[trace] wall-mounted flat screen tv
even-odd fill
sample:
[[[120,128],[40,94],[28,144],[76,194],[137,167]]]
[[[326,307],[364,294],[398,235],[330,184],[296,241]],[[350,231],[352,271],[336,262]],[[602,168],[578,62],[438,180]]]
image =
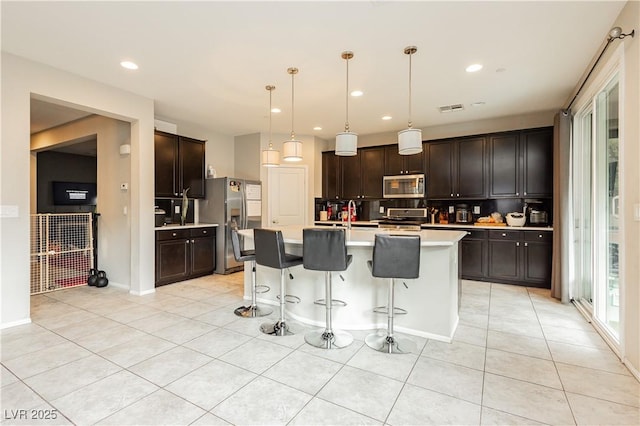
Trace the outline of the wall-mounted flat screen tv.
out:
[[[53,197],[54,205],[96,205],[96,200],[97,194],[96,183],[82,182],[65,182],[53,181]]]

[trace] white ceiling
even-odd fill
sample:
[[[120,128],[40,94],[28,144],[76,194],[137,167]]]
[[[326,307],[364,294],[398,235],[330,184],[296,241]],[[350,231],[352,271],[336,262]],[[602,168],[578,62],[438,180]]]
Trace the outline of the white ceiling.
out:
[[[340,52],[352,49],[355,57],[349,62],[350,88],[365,91],[361,98],[350,98],[350,130],[363,134],[401,130],[407,126],[409,57],[402,52],[407,45],[419,47],[413,58],[413,115],[414,128],[556,109],[564,104],[597,51],[625,3],[616,1],[412,2],[381,1],[289,2],[204,2],[14,2],[2,0],[2,50],[154,99],[156,118],[195,123],[229,136],[268,131],[268,94],[264,85],[274,84],[273,103],[283,111],[273,116],[273,133],[288,133],[291,129],[291,79],[286,70],[290,67],[300,68],[295,78],[295,132],[331,139],[345,127],[345,63]],[[465,111],[441,115],[438,106],[463,103]],[[141,67],[136,71],[124,70],[118,63],[125,59],[134,61]],[[465,73],[465,66],[479,61],[485,68],[476,74]],[[486,102],[482,107],[471,107],[473,102]],[[392,115],[393,120],[381,121],[384,114]]]

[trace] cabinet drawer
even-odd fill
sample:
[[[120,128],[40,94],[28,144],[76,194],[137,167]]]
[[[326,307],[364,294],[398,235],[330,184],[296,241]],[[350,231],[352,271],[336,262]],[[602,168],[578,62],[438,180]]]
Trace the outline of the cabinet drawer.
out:
[[[156,231],[156,240],[161,241],[166,240],[185,239],[190,237],[189,229],[176,229],[170,230]]]
[[[524,231],[524,240],[527,241],[552,242],[553,233],[548,231]]]
[[[191,228],[190,231],[190,236],[193,237],[200,237],[213,236],[215,233],[215,228],[213,227],[209,227],[205,228]]]
[[[496,240],[517,240],[521,238],[521,234],[520,231],[497,230],[489,230],[489,239]]]
[[[465,239],[486,239],[487,237],[487,230],[465,230],[466,234]]]

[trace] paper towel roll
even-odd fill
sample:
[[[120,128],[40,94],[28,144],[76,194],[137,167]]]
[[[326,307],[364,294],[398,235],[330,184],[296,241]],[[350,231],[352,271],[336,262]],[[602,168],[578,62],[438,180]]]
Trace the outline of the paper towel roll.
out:
[[[320,211],[320,221],[324,221],[328,220],[328,218],[327,211]]]

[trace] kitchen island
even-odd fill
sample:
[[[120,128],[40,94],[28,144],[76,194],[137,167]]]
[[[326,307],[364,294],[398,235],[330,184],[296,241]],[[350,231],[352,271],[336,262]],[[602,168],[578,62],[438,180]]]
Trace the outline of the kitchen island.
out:
[[[366,263],[371,257],[376,233],[417,234],[421,237],[420,278],[413,280],[396,280],[395,305],[408,311],[406,315],[395,316],[395,331],[447,342],[452,340],[458,321],[459,280],[458,271],[458,242],[466,235],[464,231],[446,230],[405,231],[361,228],[346,230],[347,251],[354,257],[348,269],[340,274],[344,281],[335,272],[333,280],[333,298],[346,302],[347,306],[333,308],[333,328],[348,330],[365,330],[386,327],[386,315],[373,313],[374,307],[386,305],[388,292],[387,280],[372,277]],[[314,304],[314,300],[324,298],[324,273],[305,269],[301,266],[290,269],[295,279],[287,281],[287,293],[301,298],[300,304],[287,304],[287,316],[308,325],[324,326],[325,314],[324,306]],[[277,305],[280,281],[280,270],[257,265],[257,283],[271,286],[271,291],[259,295],[258,303]],[[289,226],[274,228],[282,231],[287,252],[302,255],[302,226]],[[245,299],[251,299],[251,276],[247,273],[245,277]],[[253,244],[253,230],[242,230],[238,233],[245,237],[248,247]],[[245,264],[245,270],[249,272],[250,266]]]

